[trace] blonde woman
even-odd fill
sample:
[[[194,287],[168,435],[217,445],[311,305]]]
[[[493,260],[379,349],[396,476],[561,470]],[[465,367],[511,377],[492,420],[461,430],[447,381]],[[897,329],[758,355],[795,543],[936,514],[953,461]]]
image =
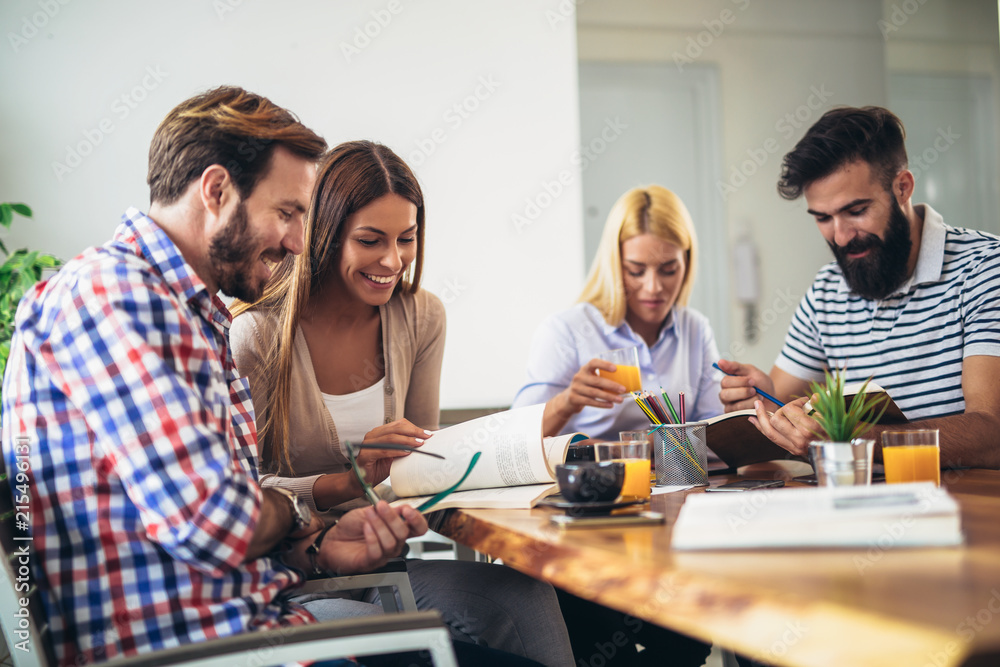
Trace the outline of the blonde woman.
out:
[[[258,431],[262,486],[279,486],[292,491],[330,522],[338,516],[336,505],[361,497],[362,489],[346,469],[345,441],[421,445],[438,426],[438,394],[445,333],[445,312],[439,299],[420,289],[425,218],[422,191],[410,168],[388,148],[365,140],[340,144],[321,162],[305,225],[305,253],[278,264],[261,300],[251,307],[239,305],[231,334],[236,366],[249,377]],[[410,561],[409,571],[418,607],[436,609],[451,628],[460,662],[485,666],[488,656],[468,651],[486,646],[511,653],[498,661],[515,665],[517,655],[549,665],[573,665],[569,640],[552,587],[503,566],[451,561]],[[393,452],[365,450],[360,457],[373,484],[385,478]],[[373,595],[361,600],[329,599],[329,604],[344,614],[379,613]]]
[[[640,429],[650,423],[640,409],[624,392],[626,387],[597,374],[597,370],[614,371],[615,365],[597,358],[602,351],[638,345],[640,369],[644,388],[657,390],[661,387],[675,397],[682,390],[685,394],[688,420],[696,420],[722,413],[718,384],[711,365],[719,356],[709,321],[703,315],[687,307],[695,275],[698,244],[690,214],[678,195],[658,185],[631,189],[616,202],[607,219],[598,251],[578,304],[545,320],[536,334],[530,352],[526,382],[514,398],[514,407],[545,402],[544,429],[546,436],[566,431],[581,431],[595,438],[617,438],[619,431]]]
[[[603,351],[637,345],[643,387],[685,393],[688,420],[696,420],[722,413],[712,366],[719,354],[707,318],[687,306],[695,275],[698,242],[689,212],[676,194],[660,186],[653,185],[629,190],[616,202],[608,217],[596,256],[578,304],[545,320],[536,334],[529,355],[528,380],[515,397],[514,407],[546,402],[543,424],[545,436],[567,431],[581,431],[596,439],[618,439],[618,431],[642,429],[650,422],[631,398],[621,396],[625,387],[595,372],[599,370],[614,371],[615,365],[596,357]],[[591,648],[618,635],[630,639],[607,665],[702,665],[710,650],[708,645],[559,591],[560,601],[578,659]],[[646,649],[636,653],[636,642]]]

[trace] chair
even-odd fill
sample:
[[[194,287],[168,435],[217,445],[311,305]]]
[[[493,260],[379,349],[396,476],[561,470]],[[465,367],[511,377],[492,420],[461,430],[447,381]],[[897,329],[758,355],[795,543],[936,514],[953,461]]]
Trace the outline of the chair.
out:
[[[439,534],[429,532],[424,536],[409,540],[414,547],[419,558],[426,552],[452,551],[452,558],[456,560],[490,562],[489,557]],[[444,428],[475,419],[509,410],[510,406],[495,406],[493,407],[446,409],[440,410],[439,424],[440,428]]]
[[[386,613],[409,612],[418,611],[407,571],[405,559],[392,559],[384,567],[369,573],[312,579],[305,583],[303,587],[297,590],[297,594],[306,594],[377,588],[383,608]],[[399,597],[398,605],[396,593]]]
[[[457,665],[449,635],[436,612],[409,612],[336,621],[257,632],[190,644],[114,661],[119,667],[151,667],[159,665],[197,665],[201,667],[231,667],[235,660],[262,666],[352,656],[375,655],[426,650],[437,667],[453,667]],[[50,629],[37,584],[31,577],[19,576],[30,571],[31,539],[16,535],[13,526],[17,512],[13,504],[11,485],[0,460],[0,567],[0,622],[13,664],[17,667],[47,667],[57,665]]]

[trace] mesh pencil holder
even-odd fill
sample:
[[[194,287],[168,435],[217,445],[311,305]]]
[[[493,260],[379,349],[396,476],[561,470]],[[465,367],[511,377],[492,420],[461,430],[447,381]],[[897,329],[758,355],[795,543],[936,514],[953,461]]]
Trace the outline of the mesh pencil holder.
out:
[[[652,436],[654,464],[656,475],[656,486],[690,485],[707,486],[707,439],[705,422],[693,422],[682,424],[665,424],[653,427]]]

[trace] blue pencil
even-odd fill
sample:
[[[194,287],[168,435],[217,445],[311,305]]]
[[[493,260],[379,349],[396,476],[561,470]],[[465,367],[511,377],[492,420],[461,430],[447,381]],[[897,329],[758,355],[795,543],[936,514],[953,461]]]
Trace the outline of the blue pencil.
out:
[[[779,408],[784,406],[785,404],[769,394],[757,387],[753,387],[753,388],[757,394],[777,405]],[[726,375],[733,376],[732,374],[726,372],[719,367],[717,363],[712,363],[713,367]]]

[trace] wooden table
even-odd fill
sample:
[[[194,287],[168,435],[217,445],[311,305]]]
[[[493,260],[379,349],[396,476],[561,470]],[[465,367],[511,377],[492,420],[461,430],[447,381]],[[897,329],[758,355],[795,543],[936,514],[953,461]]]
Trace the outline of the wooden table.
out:
[[[868,550],[771,550],[727,552],[675,552],[670,549],[671,529],[686,494],[703,492],[702,488],[652,497],[652,509],[666,514],[666,526],[558,531],[547,522],[552,509],[516,510],[449,510],[437,530],[460,543],[500,559],[508,565],[575,594],[764,661],[780,665],[853,666],[1000,665],[1000,471],[966,470],[943,472],[943,483],[961,504],[966,547],[905,549],[874,547]],[[713,485],[736,477],[712,478]]]

